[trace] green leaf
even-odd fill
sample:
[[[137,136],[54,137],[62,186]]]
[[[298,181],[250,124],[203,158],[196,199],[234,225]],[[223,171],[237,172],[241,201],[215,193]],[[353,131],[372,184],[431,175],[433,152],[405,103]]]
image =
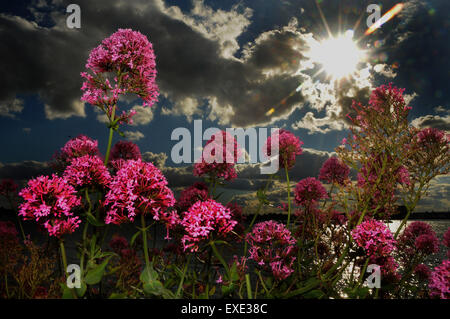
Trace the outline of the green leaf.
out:
[[[126,299],[127,297],[127,295],[123,293],[113,293],[107,298],[110,299]]]
[[[97,220],[94,215],[93,215],[90,213],[86,213],[87,219],[88,222],[94,226],[100,227],[105,226],[105,223]]]
[[[64,299],[74,299],[70,287],[69,289],[65,283],[61,283],[62,294],[61,298]]]
[[[312,290],[303,295],[304,298],[307,299],[319,299],[323,297],[324,295],[324,293],[320,290]]]
[[[223,285],[221,289],[222,289],[222,294],[225,296],[227,296],[233,292],[235,288],[236,287],[234,283],[230,283],[229,285]]]
[[[237,281],[239,280],[239,275],[237,271],[237,264],[235,263],[234,262],[230,270],[231,278],[230,278],[232,282]]]
[[[80,288],[75,288],[75,291],[78,297],[83,297],[87,289],[87,286],[84,280],[81,280],[81,283]]]
[[[133,246],[135,241],[139,235],[140,233],[141,235],[141,231],[139,231],[135,233],[132,237],[130,241],[130,246]]]
[[[257,193],[257,197],[260,203],[261,202],[263,204],[268,204],[269,202],[265,193],[264,190],[260,189],[258,189]]]
[[[154,270],[152,265],[150,264],[147,268],[147,265],[142,272],[140,276],[140,279],[142,283],[149,283],[158,279],[158,273]]]
[[[149,282],[145,282],[143,285],[144,292],[147,294],[159,296],[163,294],[164,287],[162,283],[160,281],[156,280],[153,280]]]
[[[86,284],[90,285],[94,285],[100,282],[104,274],[105,270],[106,267],[111,257],[108,257],[107,259],[100,264],[88,271],[85,277],[85,280]]]

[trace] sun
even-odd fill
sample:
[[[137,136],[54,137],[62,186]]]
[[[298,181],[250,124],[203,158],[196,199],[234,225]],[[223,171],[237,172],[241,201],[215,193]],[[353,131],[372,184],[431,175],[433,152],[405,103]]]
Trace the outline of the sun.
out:
[[[357,45],[353,40],[353,30],[349,30],[337,37],[331,37],[323,41],[319,42],[316,41],[310,45],[310,50],[308,54],[312,61],[322,65],[321,73],[323,70],[326,74],[335,79],[340,79],[353,73],[357,70],[357,66],[364,56],[363,51],[359,49]]]

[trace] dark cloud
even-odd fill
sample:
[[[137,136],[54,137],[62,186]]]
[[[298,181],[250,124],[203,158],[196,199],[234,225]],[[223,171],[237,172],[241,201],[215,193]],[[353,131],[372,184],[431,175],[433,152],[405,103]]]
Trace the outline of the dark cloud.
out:
[[[142,154],[142,159],[147,162],[151,162],[156,166],[161,169],[164,168],[166,161],[168,157],[167,154],[163,153],[154,153],[150,151],[149,151]]]
[[[416,127],[419,128],[431,127],[435,128],[449,132],[450,130],[450,115],[443,116],[435,115],[424,115],[426,116],[419,117],[413,120],[411,124]]]
[[[185,112],[183,104],[189,97],[194,103],[195,112],[202,112],[197,105],[203,99],[208,99],[211,116],[221,121],[243,126],[270,121],[265,112],[284,99],[284,107],[276,110],[273,117],[289,114],[292,107],[303,100],[300,94],[289,95],[303,78],[280,73],[270,77],[262,73],[266,67],[279,68],[298,63],[302,55],[289,47],[298,42],[293,31],[283,30],[271,33],[254,45],[248,45],[246,59],[223,58],[224,42],[217,36],[211,40],[204,31],[191,25],[193,21],[182,15],[172,17],[163,3],[159,1],[118,1],[113,5],[108,1],[81,1],[76,2],[81,8],[81,29],[68,29],[65,24],[65,8],[68,1],[54,1],[50,17],[55,22],[55,26],[43,27],[17,16],[0,15],[0,32],[5,49],[0,54],[3,61],[9,61],[4,67],[8,77],[0,89],[0,101],[13,101],[17,93],[38,93],[44,102],[47,119],[63,118],[73,115],[84,116],[84,106],[80,101],[81,80],[79,73],[83,71],[88,52],[104,38],[120,28],[129,27],[142,32],[153,42],[157,58],[158,82],[162,92],[174,102],[172,114]],[[248,23],[249,11],[240,14],[236,9],[232,13],[242,25],[237,30],[243,30]],[[223,33],[229,38],[240,34],[234,30],[228,32],[227,28],[237,28],[231,24],[225,25]],[[267,54],[271,47],[274,52]]]
[[[33,178],[42,175],[49,175],[52,171],[48,164],[44,162],[32,161],[23,161],[25,162],[11,163],[0,163],[0,179],[9,178],[16,180],[25,180]]]

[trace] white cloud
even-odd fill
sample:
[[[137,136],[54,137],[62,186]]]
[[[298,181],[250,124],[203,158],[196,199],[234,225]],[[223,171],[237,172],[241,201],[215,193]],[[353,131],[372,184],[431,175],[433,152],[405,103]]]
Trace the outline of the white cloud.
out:
[[[15,118],[16,114],[22,112],[24,107],[24,102],[22,99],[14,98],[14,99],[2,101],[0,103],[0,116]]]
[[[133,126],[145,125],[149,123],[153,120],[153,109],[150,107],[144,107],[141,105],[137,105],[131,108],[136,111],[136,113],[132,118],[133,122]]]
[[[130,140],[133,141],[137,141],[145,137],[143,133],[139,131],[124,131],[125,137]]]

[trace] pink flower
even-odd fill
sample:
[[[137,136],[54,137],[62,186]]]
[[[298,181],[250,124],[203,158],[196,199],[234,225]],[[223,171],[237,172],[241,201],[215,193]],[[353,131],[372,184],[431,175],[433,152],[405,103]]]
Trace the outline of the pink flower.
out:
[[[420,264],[416,266],[414,270],[414,274],[421,280],[427,280],[429,279],[431,274],[431,270],[427,265],[423,264]]]
[[[307,206],[312,204],[313,206],[318,200],[323,199],[328,197],[326,190],[320,182],[316,178],[312,177],[308,177],[298,182],[295,189],[295,202],[299,205]]]
[[[269,157],[278,150],[279,158],[279,166],[282,168],[287,167],[287,169],[291,169],[295,164],[296,156],[302,154],[302,148],[303,142],[297,137],[292,133],[284,129],[280,129],[275,132],[270,136],[267,139],[263,147],[263,151],[265,156]],[[278,146],[275,145],[274,151],[271,149],[272,139],[278,137]]]
[[[370,97],[369,104],[373,108],[378,111],[383,111],[387,109],[390,111],[391,105],[398,106],[403,106],[403,107],[394,109],[394,112],[406,112],[411,108],[404,107],[405,103],[403,96],[405,89],[394,87],[393,88],[392,83],[389,83],[388,86],[382,85],[373,90]]]
[[[373,258],[382,257],[387,257],[393,250],[395,246],[396,242],[391,232],[387,226],[383,222],[373,219],[367,219],[352,230],[351,234],[353,239],[359,247],[363,248],[368,256]]]
[[[407,168],[403,166],[402,166],[398,169],[397,174],[397,179],[398,183],[405,185],[410,185],[411,181],[410,180],[410,176],[409,172]]]
[[[183,190],[180,194],[177,204],[179,211],[183,212],[187,210],[196,202],[200,200],[205,201],[208,197],[208,188],[206,184],[202,182],[196,182],[191,186]]]
[[[450,299],[450,260],[444,260],[440,266],[435,267],[431,275],[428,286],[429,288],[430,297],[435,298],[446,299]]]
[[[420,251],[426,254],[430,254],[437,253],[439,250],[439,243],[438,238],[434,235],[436,234],[422,234],[415,239],[415,245],[418,251]]]
[[[338,184],[343,185],[348,178],[350,170],[348,166],[335,157],[331,157],[326,161],[325,161],[320,171],[319,175],[319,179],[325,181],[329,183],[334,183]]]
[[[130,248],[127,240],[125,237],[115,234],[111,239],[109,243],[109,245],[114,252],[119,254],[122,250]]]
[[[102,43],[91,51],[86,66],[93,74],[89,74],[85,72],[80,74],[85,80],[82,87],[83,93],[82,100],[91,104],[100,106],[111,117],[111,106],[116,104],[120,95],[126,93],[133,93],[138,95],[143,101],[143,106],[152,106],[157,100],[158,94],[158,88],[155,81],[157,72],[156,69],[155,57],[152,45],[144,35],[139,32],[128,29],[120,29],[109,37],[103,40]],[[132,113],[124,113],[118,117],[119,121],[129,123]],[[114,78],[110,79],[102,74],[113,74]]]
[[[159,169],[155,167],[152,163],[147,163],[140,160],[129,160],[124,163],[110,183],[108,188],[110,189],[106,195],[104,204],[107,209],[106,223],[120,224],[129,221],[133,222],[136,215],[151,213],[154,219],[165,222],[167,227],[171,227],[177,223],[177,214],[174,212],[167,212],[168,208],[174,206],[175,200],[172,192],[167,186],[167,181]]]
[[[23,188],[19,194],[24,200],[19,209],[19,213],[25,220],[29,220],[33,219],[45,227],[51,236],[60,237],[65,234],[69,234],[74,232],[81,222],[78,216],[74,216],[73,209],[77,207],[81,204],[81,200],[76,194],[75,189],[63,178],[53,175],[52,177],[44,176],[40,176],[27,182],[29,187]]]
[[[184,250],[190,249],[191,253],[197,251],[201,242],[210,239],[213,235],[218,236],[223,236],[232,231],[237,222],[233,220],[230,210],[219,203],[211,199],[204,201],[198,201],[185,212],[181,223],[186,233],[182,239]]]
[[[99,153],[98,142],[84,135],[79,135],[78,137],[70,139],[61,149],[61,150],[54,155],[54,161],[51,165],[56,169],[63,169],[75,158],[81,157],[85,155],[97,156]]]
[[[135,160],[142,159],[141,153],[139,147],[134,143],[130,141],[118,141],[113,147],[111,150],[110,156],[110,160],[112,161],[117,160]]]
[[[417,133],[417,141],[420,145],[425,147],[432,146],[439,143],[446,142],[447,138],[445,134],[445,132],[435,128],[425,128],[423,129]]]
[[[271,272],[277,280],[281,280],[285,279],[291,275],[293,271],[293,264],[295,260],[296,249],[295,245],[296,243],[295,239],[291,236],[291,232],[282,224],[274,221],[266,221],[255,225],[251,233],[247,234],[246,240],[250,246],[249,249],[249,258],[254,260],[258,265]]]
[[[214,134],[206,144],[203,150],[201,161],[194,164],[194,176],[212,175],[218,178],[222,178],[226,180],[236,179],[237,175],[234,167],[236,163],[241,155],[241,151],[235,138],[230,134],[225,131],[219,131],[218,133]]]
[[[104,165],[102,160],[98,157],[89,155],[84,155],[84,156],[73,159],[71,163],[66,169],[63,176],[72,186],[81,188],[86,187],[92,187],[99,186],[104,189],[109,183],[111,179],[110,173]]]

